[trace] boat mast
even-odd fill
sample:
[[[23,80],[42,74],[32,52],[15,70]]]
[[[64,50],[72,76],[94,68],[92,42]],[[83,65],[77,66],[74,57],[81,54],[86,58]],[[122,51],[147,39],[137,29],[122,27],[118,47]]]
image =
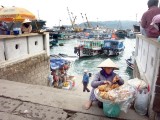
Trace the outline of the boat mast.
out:
[[[89,28],[91,28],[91,26],[89,22],[86,14],[85,13],[86,20]]]
[[[40,21],[39,11],[38,9],[37,13],[38,11],[38,18]]]
[[[87,24],[86,26],[84,18],[81,12],[81,16],[85,27],[87,27]]]
[[[69,10],[68,6],[67,9],[70,21],[73,29],[74,29],[74,25],[69,11]]]

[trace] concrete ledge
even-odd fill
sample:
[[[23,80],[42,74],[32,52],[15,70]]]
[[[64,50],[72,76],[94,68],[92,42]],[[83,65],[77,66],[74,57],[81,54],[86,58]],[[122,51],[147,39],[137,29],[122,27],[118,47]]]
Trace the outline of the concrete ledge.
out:
[[[84,110],[82,106],[88,100],[89,96],[89,94],[87,93],[83,93],[82,90],[82,85],[80,82],[81,77],[77,79],[78,85],[78,86],[77,90],[71,91],[56,89],[48,87],[42,86],[25,84],[21,83],[4,80],[0,80],[0,96],[3,96],[11,98],[16,99],[23,101],[27,101],[38,104],[45,105],[57,108],[60,108],[64,110],[70,111],[87,114],[104,117],[103,111],[95,105],[92,106],[91,109],[87,110]],[[129,110],[127,114],[126,112],[126,114],[122,112],[119,118],[121,119],[134,120],[145,120],[149,119],[147,117],[138,115],[134,110],[130,109]],[[79,79],[79,83],[78,81]]]

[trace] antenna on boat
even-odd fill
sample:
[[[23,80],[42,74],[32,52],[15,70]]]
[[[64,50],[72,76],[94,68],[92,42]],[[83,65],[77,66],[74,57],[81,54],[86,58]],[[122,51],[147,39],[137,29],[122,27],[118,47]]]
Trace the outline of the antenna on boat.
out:
[[[91,26],[89,22],[86,14],[85,13],[86,20],[89,28],[91,28]]]
[[[37,13],[38,11],[38,18],[40,21],[39,11],[38,9]]]
[[[85,21],[82,13],[81,12],[81,16],[85,27],[87,27],[87,24],[86,26]]]
[[[74,28],[74,27],[72,19],[70,13],[68,6],[67,9],[70,20],[73,30]]]

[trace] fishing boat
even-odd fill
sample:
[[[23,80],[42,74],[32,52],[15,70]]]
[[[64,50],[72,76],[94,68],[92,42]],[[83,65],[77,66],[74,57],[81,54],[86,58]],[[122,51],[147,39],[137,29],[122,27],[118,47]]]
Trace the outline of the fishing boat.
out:
[[[110,56],[116,56],[122,54],[125,48],[125,47],[122,40],[116,40],[110,39],[108,40],[104,40],[104,43],[102,49],[105,55]]]
[[[84,39],[86,40],[80,40],[80,44],[76,47],[74,47],[74,53],[78,55],[79,57],[79,58],[87,56],[94,56],[102,53],[102,46],[104,42],[103,41],[103,40],[88,39]]]
[[[46,21],[42,20],[34,20],[31,22],[32,28],[32,32],[34,32],[35,30],[35,32],[40,30],[43,29],[46,24]]]
[[[127,66],[133,70],[134,69],[134,65],[131,61],[133,60],[129,59],[126,59]]]
[[[127,66],[131,69],[133,70],[134,68],[134,60],[135,62],[134,52],[132,52],[132,56],[128,59],[126,59]]]
[[[127,34],[125,30],[117,30],[115,33],[118,38],[123,39],[125,38]]]
[[[134,28],[134,32],[140,32],[140,25],[136,24],[134,24],[133,27]]]

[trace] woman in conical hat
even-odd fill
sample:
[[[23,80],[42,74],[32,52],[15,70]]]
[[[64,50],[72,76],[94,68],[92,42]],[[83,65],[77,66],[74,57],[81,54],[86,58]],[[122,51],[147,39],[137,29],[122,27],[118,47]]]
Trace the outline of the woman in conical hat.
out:
[[[93,102],[94,101],[98,101],[98,104],[98,105],[101,109],[103,106],[102,102],[101,102],[97,100],[94,94],[94,90],[99,86],[105,84],[116,84],[120,85],[124,84],[124,81],[118,76],[117,75],[117,74],[112,71],[117,70],[119,69],[117,65],[110,59],[109,58],[107,59],[98,65],[98,68],[101,68],[100,72],[97,73],[93,79],[93,81],[91,83],[92,88],[93,88],[91,92],[91,94],[89,100],[85,105],[85,108],[88,109],[90,108]]]

